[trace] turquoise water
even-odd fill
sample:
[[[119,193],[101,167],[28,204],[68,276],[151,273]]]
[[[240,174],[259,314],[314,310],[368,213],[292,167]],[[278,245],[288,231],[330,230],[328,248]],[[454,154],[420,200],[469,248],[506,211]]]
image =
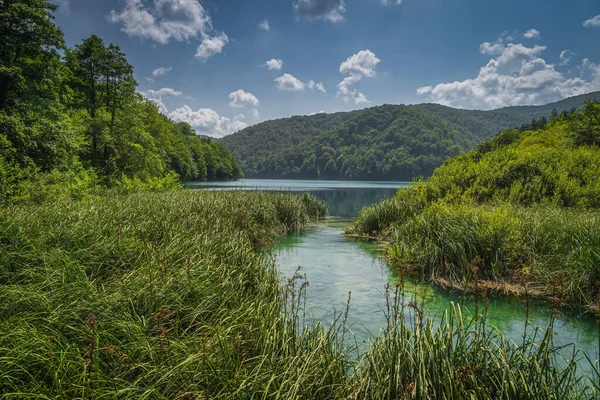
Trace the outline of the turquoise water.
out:
[[[395,284],[398,279],[397,269],[390,268],[380,256],[375,243],[343,236],[344,228],[362,207],[393,196],[398,188],[411,184],[400,182],[303,181],[279,180],[245,180],[240,182],[211,183],[203,186],[224,189],[267,190],[309,192],[325,200],[329,204],[331,218],[325,222],[310,226],[300,232],[284,236],[274,249],[278,265],[283,276],[292,277],[299,266],[308,281],[306,311],[309,318],[329,324],[333,317],[345,311],[349,293],[351,297],[349,319],[357,342],[367,342],[384,324],[384,310],[386,306],[384,293],[386,284]],[[554,326],[554,340],[556,345],[574,344],[593,358],[598,358],[598,331],[595,320],[588,315],[564,311]],[[506,296],[494,296],[489,299],[489,322],[518,343],[522,340],[526,309],[522,300]],[[424,299],[428,316],[437,317],[454,302],[461,303],[460,293],[443,289],[424,283],[408,282],[407,289],[420,300]],[[542,302],[535,302],[531,310],[529,333],[535,328],[547,329],[549,321],[549,306]],[[471,301],[466,301],[467,308],[474,309],[474,305]]]

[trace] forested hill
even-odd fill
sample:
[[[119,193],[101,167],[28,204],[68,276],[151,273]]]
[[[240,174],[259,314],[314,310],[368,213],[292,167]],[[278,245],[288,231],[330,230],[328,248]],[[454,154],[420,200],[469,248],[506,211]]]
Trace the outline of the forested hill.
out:
[[[101,187],[140,188],[164,188],[178,186],[179,180],[213,180],[236,179],[241,176],[241,171],[233,155],[221,145],[206,138],[197,137],[193,129],[186,123],[177,123],[161,114],[156,106],[137,93],[133,67],[117,45],[106,43],[94,34],[72,48],[66,48],[61,29],[53,23],[56,6],[46,0],[2,2],[0,17],[2,29],[0,47],[0,202],[60,195],[83,197]]]
[[[268,178],[325,179],[409,180],[417,176],[428,176],[446,159],[471,149],[484,140],[507,128],[541,124],[553,113],[580,107],[587,98],[600,97],[600,93],[596,92],[541,106],[512,107],[489,111],[455,109],[437,104],[401,105],[384,105],[350,112],[330,114],[324,113],[267,121],[245,129],[220,140],[239,160],[246,177]]]

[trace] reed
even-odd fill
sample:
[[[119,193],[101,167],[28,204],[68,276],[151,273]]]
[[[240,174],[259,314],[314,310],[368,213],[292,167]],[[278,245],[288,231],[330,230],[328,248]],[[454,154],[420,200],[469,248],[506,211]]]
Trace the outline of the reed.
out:
[[[351,308],[327,326],[320,324],[308,329],[303,313],[306,283],[300,274],[284,281],[279,275],[268,244],[284,233],[324,216],[326,207],[312,196],[254,193],[174,191],[162,193],[113,194],[81,201],[61,200],[53,204],[10,206],[0,211],[0,392],[3,398],[77,398],[210,399],[281,398],[339,399],[426,398],[522,398],[587,399],[598,395],[598,371],[580,374],[580,353],[569,353],[553,347],[550,330],[542,337],[527,333],[528,341],[518,346],[485,324],[481,311],[471,318],[457,305],[440,322],[427,317],[416,301],[405,297],[402,282],[389,295],[388,323],[367,349],[351,345]]]
[[[419,214],[396,225],[389,237],[391,243],[387,250],[390,260],[399,265],[410,266],[424,277],[445,278],[457,282],[463,282],[467,279],[473,260],[481,260],[480,274],[482,278],[495,282],[531,287],[532,291],[550,298],[558,298],[564,303],[576,307],[596,307],[600,288],[596,285],[600,277],[600,237],[596,228],[600,222],[600,213],[596,211],[571,209],[548,206],[525,208],[511,205],[479,206],[460,204],[448,205],[437,202],[427,207]]]

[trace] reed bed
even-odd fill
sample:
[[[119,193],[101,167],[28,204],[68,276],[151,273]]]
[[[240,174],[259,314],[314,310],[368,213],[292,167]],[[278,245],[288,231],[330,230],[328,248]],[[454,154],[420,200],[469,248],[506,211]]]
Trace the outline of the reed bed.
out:
[[[473,399],[511,398],[598,399],[598,364],[589,359],[589,374],[578,374],[579,360],[588,361],[576,351],[564,361],[565,352],[552,346],[551,333],[516,345],[485,324],[485,312],[476,312],[474,317],[463,316],[460,305],[450,311],[440,323],[427,318],[416,301],[405,298],[402,283],[388,295],[388,323],[367,350],[352,345],[351,332],[346,324],[349,310],[328,326],[318,324],[309,330],[302,316],[306,283],[298,276],[281,279],[267,245],[284,233],[326,216],[326,205],[313,197],[257,193],[176,191],[163,193],[114,194],[76,202],[64,199],[53,204],[11,206],[0,211],[0,397],[52,399],[72,398],[207,399],[285,398],[296,399],[468,398]]]

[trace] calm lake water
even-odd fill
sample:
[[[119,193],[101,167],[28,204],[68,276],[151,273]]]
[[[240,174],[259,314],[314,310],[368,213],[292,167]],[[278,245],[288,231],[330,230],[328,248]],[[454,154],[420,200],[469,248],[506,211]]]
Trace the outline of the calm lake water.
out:
[[[362,207],[393,196],[398,188],[410,185],[406,182],[366,182],[344,181],[280,180],[254,180],[248,179],[235,182],[196,184],[192,186],[224,190],[263,190],[309,192],[327,202],[331,218],[324,222],[310,226],[298,233],[290,234],[282,238],[275,248],[275,253],[281,273],[287,277],[293,276],[298,267],[302,267],[300,273],[305,274],[308,282],[306,311],[310,319],[328,324],[334,316],[345,311],[349,291],[351,295],[349,320],[358,343],[367,342],[384,324],[384,310],[386,306],[384,291],[387,283],[394,285],[398,279],[397,270],[389,267],[380,256],[375,243],[345,237],[343,233],[345,228]],[[594,319],[589,316],[565,312],[555,324],[555,345],[576,344],[578,348],[597,359],[598,349],[598,331]],[[512,297],[494,296],[489,299],[489,322],[519,343],[521,342],[525,318],[525,304],[520,300]],[[437,317],[454,302],[460,303],[460,293],[421,283],[409,282],[406,290],[421,299],[425,298],[425,307],[429,316]],[[533,304],[530,320],[532,326],[544,329],[548,326],[549,318],[548,306],[541,301]],[[473,309],[475,304],[467,302],[467,307]]]

